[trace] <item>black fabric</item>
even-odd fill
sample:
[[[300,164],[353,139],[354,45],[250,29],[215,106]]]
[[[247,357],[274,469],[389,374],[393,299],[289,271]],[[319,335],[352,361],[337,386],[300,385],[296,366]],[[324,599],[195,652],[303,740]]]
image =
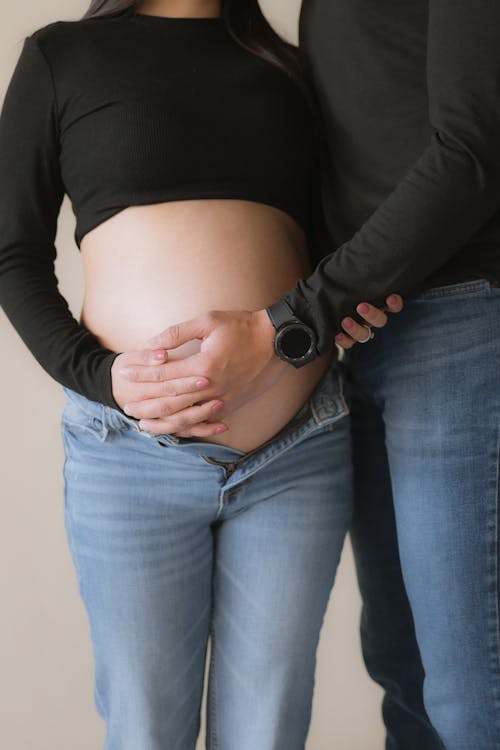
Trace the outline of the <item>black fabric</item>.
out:
[[[309,236],[318,233],[312,222],[317,210],[318,157],[319,137],[313,113],[298,86],[280,69],[249,52],[233,39],[221,18],[178,19],[144,15],[129,11],[119,16],[53,22],[26,37],[6,93],[0,117],[0,300],[4,311],[38,362],[56,381],[93,400],[121,410],[113,398],[110,368],[118,353],[101,346],[97,338],[74,318],[59,290],[54,268],[57,223],[63,196],[68,193],[76,219],[74,238],[78,249],[85,233],[127,206],[197,198],[227,198],[251,200],[275,206],[293,217]]]
[[[381,306],[392,291],[405,295],[435,286],[483,277],[498,285],[500,277],[500,7],[498,0],[325,0],[303,0],[300,28],[300,49],[322,109],[327,141],[326,185],[322,196],[331,239],[330,250],[307,279],[301,280],[284,297],[297,316],[317,331],[321,354],[332,348],[343,316],[350,315],[359,320],[354,307],[364,300]]]

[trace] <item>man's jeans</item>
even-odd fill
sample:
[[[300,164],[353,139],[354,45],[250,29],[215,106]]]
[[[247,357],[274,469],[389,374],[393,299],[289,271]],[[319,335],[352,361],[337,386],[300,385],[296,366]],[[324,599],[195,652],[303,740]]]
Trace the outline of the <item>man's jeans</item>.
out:
[[[216,444],[141,431],[137,423],[120,412],[65,388],[61,426],[64,449],[65,524],[80,591],[88,617],[95,661],[94,699],[99,713],[106,723],[105,750],[193,750],[199,729],[207,640],[211,633],[211,657],[208,686],[206,747],[212,750],[303,750],[309,726],[318,638],[352,510],[352,473],[350,427],[339,367],[335,362],[292,422],[268,443],[248,454]]]
[[[398,315],[366,345],[358,344],[345,356],[352,380],[351,406],[355,476],[355,514],[351,533],[364,605],[361,628],[365,662],[370,673],[385,689],[384,716],[388,731],[387,750],[433,750],[441,746],[426,721],[421,690],[427,711],[447,750],[496,750],[500,745],[499,549],[500,338],[500,289],[480,280],[430,290],[406,300],[404,311]]]

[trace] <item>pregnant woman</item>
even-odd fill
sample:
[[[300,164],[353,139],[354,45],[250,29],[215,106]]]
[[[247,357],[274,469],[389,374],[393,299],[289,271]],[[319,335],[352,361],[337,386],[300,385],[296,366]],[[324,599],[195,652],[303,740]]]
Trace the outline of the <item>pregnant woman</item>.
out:
[[[2,308],[38,362],[63,387],[64,505],[68,541],[89,623],[95,662],[95,704],[106,725],[105,750],[193,750],[198,735],[207,643],[211,635],[206,747],[221,750],[298,750],[304,747],[310,718],[317,641],[351,512],[350,435],[340,365],[332,352],[304,368],[291,367],[276,357],[274,382],[219,421],[209,382],[198,378],[170,380],[181,359],[200,346],[195,340],[157,359],[143,343],[162,328],[212,309],[258,310],[269,304],[310,271],[317,179],[319,133],[294,52],[267,24],[256,1],[162,0],[155,2],[93,2],[83,19],[53,22],[27,36],[6,94],[0,122],[0,275]],[[59,289],[54,269],[57,218],[66,192],[76,215],[75,241],[83,259],[85,294],[79,322],[73,317]],[[195,437],[144,428],[123,407],[138,401],[151,405],[150,418],[192,403],[201,424]],[[120,366],[132,364],[151,367],[151,381],[139,385],[119,377]]]

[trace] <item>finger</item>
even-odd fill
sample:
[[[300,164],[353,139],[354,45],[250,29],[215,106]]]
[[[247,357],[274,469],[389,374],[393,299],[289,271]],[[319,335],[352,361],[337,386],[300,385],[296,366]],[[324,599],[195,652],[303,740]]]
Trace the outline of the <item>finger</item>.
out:
[[[219,414],[223,410],[214,411],[215,404],[223,402],[210,401],[203,404],[192,406],[174,414],[166,418],[156,419],[141,419],[139,425],[142,429],[159,431],[165,433],[174,434],[187,431],[197,424],[206,421],[215,414]]]
[[[401,296],[397,294],[391,294],[386,300],[387,307],[388,311],[395,313],[401,312],[404,305],[403,300]]]
[[[356,307],[357,311],[369,325],[378,328],[382,328],[387,324],[388,320],[387,315],[380,309],[368,303],[362,303]]]
[[[124,405],[123,410],[130,416],[136,417],[138,419],[163,419],[184,410],[201,400],[197,395],[189,394],[183,394],[185,395],[174,397],[148,398],[134,402],[130,402]],[[212,408],[217,404],[224,404],[219,400],[212,400],[203,402],[212,404]]]
[[[356,341],[365,341],[369,333],[366,327],[363,326],[354,321],[353,319],[348,317],[343,319],[341,324],[343,329],[345,330],[350,337]]]
[[[120,367],[138,365],[148,366],[164,362],[168,359],[168,352],[162,348],[156,348],[154,349],[145,349],[126,352],[120,354]]]
[[[202,422],[189,429],[175,434],[179,437],[183,437],[187,438],[198,437],[205,438],[214,436],[225,432],[229,429],[226,424],[222,422]]]
[[[153,388],[149,383],[143,386],[139,386],[134,389],[134,399],[129,401],[127,405],[137,404],[143,401],[168,397],[172,403],[172,411],[178,410],[197,401],[206,400],[209,396],[207,389],[211,382],[206,378],[191,377],[191,378],[176,379],[170,380],[160,380]],[[177,397],[190,395],[190,398],[182,402],[180,407],[175,408],[176,404],[174,401]]]
[[[202,371],[205,364],[205,358],[199,353],[181,359],[173,360],[154,366],[150,365],[146,366],[139,364],[132,364],[122,367],[118,370],[118,374],[128,380],[135,382],[156,382],[178,380],[186,378],[191,378],[195,381],[207,376]]]
[[[335,340],[342,348],[346,349],[350,349],[356,342],[351,338],[345,334],[340,333],[336,335]]]
[[[206,334],[206,318],[202,316],[198,317],[172,325],[163,330],[160,334],[150,338],[146,342],[146,347],[164,347],[167,349],[174,349],[187,342],[194,339],[202,339]]]

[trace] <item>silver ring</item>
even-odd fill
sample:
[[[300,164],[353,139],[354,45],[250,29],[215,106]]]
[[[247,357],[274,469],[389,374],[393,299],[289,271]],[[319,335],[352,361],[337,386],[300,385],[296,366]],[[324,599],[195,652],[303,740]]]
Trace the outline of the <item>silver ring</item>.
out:
[[[366,339],[360,340],[357,341],[360,343],[366,343],[369,341],[374,339],[375,335],[371,328],[368,325],[362,324],[361,325],[366,328],[369,334]]]

